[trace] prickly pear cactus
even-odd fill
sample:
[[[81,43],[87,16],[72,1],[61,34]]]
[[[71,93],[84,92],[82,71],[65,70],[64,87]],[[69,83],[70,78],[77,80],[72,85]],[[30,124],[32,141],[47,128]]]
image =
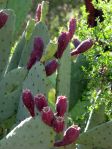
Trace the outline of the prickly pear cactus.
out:
[[[81,144],[88,145],[92,145],[93,148],[97,147],[101,148],[110,149],[112,148],[112,136],[111,138],[112,134],[112,121],[110,121],[105,123],[104,123],[93,128],[89,130],[88,131],[81,134],[77,142]]]
[[[31,69],[28,74],[28,75],[23,83],[23,88],[22,88],[23,90],[27,88],[30,89],[33,94],[34,95],[38,93],[42,93],[46,96],[47,96],[46,85],[46,76],[43,64],[39,62],[37,62]],[[25,108],[23,102],[22,103],[22,98],[20,98],[19,109],[18,107],[17,122],[18,122],[29,116],[27,109]]]
[[[7,0],[0,0],[0,9],[6,8]]]
[[[18,44],[17,44],[13,54],[9,63],[9,65],[7,71],[7,72],[15,68],[17,68],[21,57],[21,54],[23,50],[25,43],[26,39],[25,41],[25,33],[24,31],[18,42]]]
[[[41,17],[41,21],[44,22],[45,22],[47,13],[48,13],[49,6],[47,1],[42,1],[42,11],[41,9],[42,12]]]
[[[42,122],[41,118],[40,117],[30,118],[32,117],[28,118],[23,121],[9,133],[6,137],[1,140],[0,145],[0,149],[13,149],[11,148],[20,149],[26,149],[24,148],[31,149],[52,149],[53,147],[54,142],[55,138],[55,134],[52,128],[51,128]]]
[[[13,69],[18,67],[21,57],[23,49],[24,49],[26,42],[30,41],[29,40],[35,25],[35,21],[32,19],[30,19],[27,24],[26,28],[22,35],[23,36],[20,36],[19,40],[14,50],[14,54],[13,52],[11,59],[10,57],[10,61],[8,67],[7,72]]]
[[[0,30],[0,79],[3,75],[4,76],[6,68],[6,66],[8,62],[10,54],[11,45],[14,31],[15,25],[15,15],[13,11],[11,10],[5,10],[4,8],[3,13],[4,11],[7,15],[8,13],[8,19],[6,23]],[[8,38],[9,37],[11,38]]]
[[[59,62],[59,65],[57,79],[57,95],[64,95],[68,97],[69,100],[70,90],[70,82],[71,74],[70,76],[71,72],[71,58],[69,52],[70,54],[70,47],[68,46],[64,52],[63,56],[62,57]]]
[[[81,145],[83,144],[77,146],[79,147],[76,148],[81,149],[93,149],[92,146],[93,145]],[[94,148],[97,149],[102,149],[100,148]]]
[[[30,38],[32,34],[33,30],[35,26],[35,20],[33,19],[29,19],[29,20],[26,27],[25,32],[25,37],[27,41],[31,39]]]
[[[27,70],[23,68],[17,68],[19,69],[15,69],[6,74],[6,76],[1,80],[0,85],[0,113],[1,113],[0,116],[0,122],[1,122],[9,117],[14,114],[17,110],[18,105],[19,101],[18,99],[20,95],[22,86],[21,86],[24,79],[25,79],[27,72]]]
[[[21,59],[19,65],[20,66],[26,66],[27,63],[32,49],[33,49],[33,44],[35,36],[36,37],[41,37],[43,39],[44,43],[44,47],[46,47],[49,42],[49,35],[48,30],[45,24],[41,22],[40,22],[36,24],[32,34],[29,40],[26,44],[22,53]]]
[[[57,44],[53,41],[50,41],[47,46],[40,61],[43,62],[45,62],[51,59],[52,59],[52,58],[56,52],[57,48]]]
[[[70,89],[70,96],[69,105],[70,103],[69,109],[71,110],[81,97],[84,89],[85,89],[87,84],[87,80],[84,79],[84,73],[82,69],[82,66],[87,67],[88,67],[88,63],[85,56],[81,54],[81,55],[78,56],[75,62],[74,60],[71,65],[71,72],[70,76],[71,74]]]
[[[100,105],[98,109],[93,109],[90,113],[89,117],[85,130],[85,132],[90,129],[105,122],[106,120],[105,113],[105,109],[104,105]]]
[[[22,25],[25,25],[22,23],[25,23],[25,18],[26,20],[27,15],[29,12],[31,8],[32,4],[32,0],[26,0],[22,1],[24,0],[18,0],[20,1],[16,0],[12,1],[14,0],[7,0],[7,4],[6,7],[7,9],[11,9],[15,11],[16,17],[16,22],[15,26],[16,28],[15,32],[15,36],[17,39],[17,35],[22,31]]]

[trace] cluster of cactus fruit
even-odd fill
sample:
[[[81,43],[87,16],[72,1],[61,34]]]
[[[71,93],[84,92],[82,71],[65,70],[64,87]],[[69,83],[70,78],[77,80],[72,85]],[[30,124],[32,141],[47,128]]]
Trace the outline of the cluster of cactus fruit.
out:
[[[101,125],[97,126],[79,135],[80,131],[80,127],[74,124],[68,127],[66,117],[68,117],[68,109],[70,101],[71,95],[72,94],[70,88],[73,87],[71,82],[75,83],[71,76],[71,68],[73,65],[69,58],[76,55],[80,58],[80,54],[86,51],[92,47],[94,42],[90,39],[87,39],[82,42],[76,39],[73,39],[73,44],[75,45],[75,49],[71,50],[68,44],[72,41],[76,28],[76,19],[72,18],[69,23],[68,31],[64,32],[61,32],[56,43],[50,40],[48,30],[45,24],[45,18],[48,8],[48,3],[43,1],[42,3],[38,5],[36,12],[35,19],[30,19],[20,39],[18,39],[18,43],[14,47],[14,52],[11,56],[11,48],[15,41],[12,37],[16,35],[14,31],[15,17],[14,11],[10,9],[1,9],[0,12],[0,80],[0,112],[0,126],[3,130],[0,134],[2,138],[0,141],[0,149],[10,149],[13,147],[16,149],[22,148],[21,149],[27,148],[30,149],[49,149],[57,147],[61,148],[74,149],[76,148],[75,143],[80,144],[76,147],[84,149],[90,147],[89,149],[97,148],[98,147],[106,149],[106,148],[112,148],[111,142],[112,142],[111,136],[107,140],[106,138],[107,143],[103,144],[103,136],[101,139],[98,134],[102,133],[104,128],[106,131],[106,133],[102,135],[108,136],[112,130],[112,122],[102,124],[102,120],[100,123]],[[55,103],[55,111],[50,107],[48,97],[48,93],[52,87],[56,89],[57,99]],[[27,12],[26,10],[30,5],[30,0],[24,9],[24,16]],[[72,107],[75,106],[74,101],[72,101]],[[94,140],[92,137],[94,134],[96,137]],[[12,3],[8,0],[7,5]],[[16,1],[18,6],[20,1]],[[17,15],[18,19],[20,17],[18,13]],[[73,71],[77,71],[76,67]],[[9,40],[6,39],[10,36]],[[52,78],[53,79],[55,83],[53,83]],[[95,115],[97,118],[97,113]],[[54,72],[57,70],[57,73]],[[8,133],[8,135],[4,135]],[[76,82],[77,84],[77,77]],[[26,107],[28,110],[27,112]]]
[[[57,100],[56,101],[56,112],[54,113],[48,104],[46,97],[42,94],[38,94],[33,97],[33,96],[30,90],[29,89],[25,89],[22,94],[22,96],[23,102],[26,107],[30,113],[32,117],[35,117],[35,105],[37,109],[41,114],[41,118],[44,123],[49,126],[53,128],[53,130],[57,133],[63,133],[63,132],[65,128],[65,120],[64,116],[67,111],[68,104],[67,103],[67,98],[64,96],[58,96]],[[54,146],[57,147],[68,145],[76,141],[79,135],[80,129],[81,128],[76,125],[72,125],[66,130],[65,130],[63,138],[61,141],[58,141],[54,143]]]

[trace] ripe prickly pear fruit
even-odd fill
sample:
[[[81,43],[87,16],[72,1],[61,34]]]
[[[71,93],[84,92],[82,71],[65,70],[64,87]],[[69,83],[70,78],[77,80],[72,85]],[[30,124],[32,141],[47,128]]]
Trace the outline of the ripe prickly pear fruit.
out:
[[[56,133],[58,133],[63,132],[64,128],[64,117],[56,116],[53,121],[53,128]]]
[[[34,103],[33,96],[30,90],[29,89],[25,89],[24,91],[23,89],[22,95],[22,99],[24,104],[30,113],[33,118],[35,116],[34,107]]]
[[[58,63],[56,59],[55,59],[53,60],[52,60],[46,63],[45,66],[46,75],[49,76],[53,74],[56,70],[58,66]]]
[[[72,18],[71,20],[70,18],[69,27],[69,40],[71,40],[73,36],[76,29],[76,19]]]
[[[50,126],[52,126],[52,123],[54,118],[54,114],[50,107],[46,106],[48,107],[44,107],[42,110],[42,114],[41,112],[42,116],[41,114],[42,121],[46,124]]]
[[[0,29],[4,26],[7,21],[8,17],[8,14],[7,14],[2,11],[0,11]]]
[[[56,103],[56,106],[57,116],[62,116],[62,118],[67,110],[67,97],[65,96],[58,96]]]
[[[58,48],[56,54],[55,52],[55,57],[59,59],[61,58],[64,51],[67,47],[69,42],[69,33],[65,32],[62,32],[58,39]]]
[[[42,56],[44,47],[44,45],[43,41],[41,37],[35,37],[34,39],[34,43],[32,52],[31,52],[29,60],[27,64],[27,68],[28,70],[32,68],[30,67],[34,66],[32,65],[35,64],[35,62],[40,60]]]
[[[73,125],[69,127],[65,132],[62,140],[60,141],[55,142],[54,145],[56,147],[65,146],[73,143],[78,139],[80,132],[80,127],[77,126],[77,125]]]
[[[76,48],[77,48],[81,42],[76,38],[73,39],[73,43],[75,47]]]
[[[39,3],[36,10],[35,19],[36,22],[39,22],[41,17],[42,9],[42,4]]]
[[[37,109],[41,112],[44,107],[48,106],[47,100],[45,96],[42,94],[36,94],[38,95],[34,96],[35,106],[36,104]]]
[[[79,45],[76,49],[71,52],[71,56],[73,56],[84,52],[91,48],[93,44],[93,41],[90,39],[86,39],[88,40],[84,40],[83,43],[82,41],[80,45],[79,43]]]

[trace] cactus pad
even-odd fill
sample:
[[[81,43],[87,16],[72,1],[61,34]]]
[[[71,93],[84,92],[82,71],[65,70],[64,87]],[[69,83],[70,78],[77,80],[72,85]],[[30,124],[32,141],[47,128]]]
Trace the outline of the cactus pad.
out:
[[[19,149],[23,149],[27,148],[28,149],[52,149],[54,141],[54,137],[55,135],[53,131],[53,129],[48,126],[44,124],[40,118],[41,117],[37,117],[33,119],[34,118],[30,118],[32,117],[28,118],[23,121],[8,134],[5,138],[1,140],[0,145],[0,149],[13,149],[11,148]]]
[[[0,117],[0,123],[3,120],[7,119],[9,117],[16,112],[14,111],[18,109],[17,108],[19,100],[18,100],[20,95],[21,89],[21,85],[23,81],[24,80],[27,73],[27,72],[28,71],[23,68],[17,68],[19,69],[15,69],[6,74],[6,76],[1,80],[0,85],[0,114],[1,112]]]
[[[70,81],[71,75],[70,77],[71,69],[71,64],[70,53],[69,55],[70,50],[69,45],[66,50],[64,52],[62,57],[60,61],[60,62],[59,66],[60,65],[58,69],[58,73],[57,80],[58,81],[57,84],[57,95],[63,95],[67,96],[68,100],[69,99],[70,91]]]
[[[112,121],[110,121],[105,123],[104,123],[100,125],[98,125],[98,126],[91,129],[86,132],[81,134],[77,142],[81,144],[87,145],[91,145],[94,147],[92,148],[98,147],[102,148],[111,149],[112,147]]]
[[[46,77],[44,67],[42,63],[38,62],[31,68],[31,69],[28,74],[28,75],[23,83],[23,89],[27,89],[26,88],[31,90],[32,94],[35,95],[38,93],[42,93],[46,96],[47,96],[46,87]],[[21,97],[18,111],[17,118],[17,122],[18,122],[29,116],[27,109],[24,106],[22,100],[22,99]]]
[[[41,37],[42,38],[44,43],[44,47],[46,47],[46,46],[49,42],[49,34],[47,28],[45,24],[41,22],[40,22],[36,24],[32,34],[29,40],[26,44],[22,53],[21,59],[19,65],[20,66],[26,66],[29,59],[30,54],[32,49],[33,49],[33,44],[35,36],[36,37]]]
[[[4,75],[6,67],[6,65],[8,62],[8,60],[10,53],[11,44],[14,30],[15,20],[15,15],[13,11],[11,10],[4,10],[2,11],[8,14],[8,19],[6,23],[2,28],[1,30],[0,28],[0,78]]]

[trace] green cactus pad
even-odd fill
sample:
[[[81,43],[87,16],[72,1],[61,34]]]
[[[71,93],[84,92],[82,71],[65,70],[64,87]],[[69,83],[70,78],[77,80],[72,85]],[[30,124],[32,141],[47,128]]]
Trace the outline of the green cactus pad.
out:
[[[36,37],[41,37],[43,39],[44,43],[44,47],[46,48],[46,47],[49,42],[49,35],[48,30],[45,24],[41,22],[40,22],[36,24],[34,29],[32,35],[29,40],[26,44],[24,49],[22,53],[21,59],[19,65],[20,66],[26,66],[30,56],[31,51],[33,48],[33,44],[35,36]]]
[[[25,35],[26,40],[29,40],[32,34],[33,30],[35,26],[35,20],[34,19],[30,19],[27,24]]]
[[[81,54],[80,54],[77,59],[77,60],[72,62],[71,67],[71,72],[70,76],[71,74],[70,89],[70,96],[69,105],[69,109],[70,111],[82,96],[82,94],[87,85],[87,81],[88,80],[84,79],[84,73],[82,69],[82,65],[84,67],[88,67],[88,63],[85,56]]]
[[[15,48],[14,52],[12,56],[9,64],[7,72],[8,71],[9,71],[13,69],[18,67],[22,53],[23,50],[25,46],[25,43],[28,42],[29,39],[32,34],[32,30],[33,30],[35,25],[35,21],[32,19],[31,18],[28,22],[28,23],[25,30],[22,35],[19,39],[19,40]]]
[[[21,85],[23,81],[24,80],[27,73],[27,70],[23,68],[17,68],[19,69],[15,69],[6,74],[6,76],[1,80],[0,85],[0,114],[1,112],[0,117],[0,121],[1,123],[3,119],[4,120],[11,116],[11,115],[15,113],[15,110],[17,110],[19,100],[18,100],[20,96],[21,89]]]
[[[56,53],[57,47],[58,45],[52,41],[50,41],[47,46],[43,55],[40,61],[43,62],[45,62],[51,59],[51,57],[52,59],[55,53]]]
[[[78,149],[93,149],[92,145],[84,145],[80,144],[82,145],[78,145]],[[102,149],[100,148],[94,148],[97,149]]]
[[[3,8],[1,9],[6,8],[7,0],[0,0],[0,9]]]
[[[97,108],[99,109],[93,109],[90,113],[87,124],[85,130],[86,131],[92,128],[105,122],[106,120],[105,113],[105,109],[104,105],[101,105]]]
[[[47,13],[48,13],[49,5],[47,1],[42,1],[42,12],[40,20],[43,22],[45,22]]]
[[[18,42],[16,46],[13,54],[9,63],[9,65],[7,71],[8,72],[13,69],[18,67],[19,62],[21,57],[21,54],[23,50],[26,40],[25,39],[25,34],[24,31]]]
[[[23,29],[22,25],[24,25],[25,21],[26,18],[28,13],[31,8],[32,4],[32,0],[8,0],[7,3],[7,8],[12,9],[15,11],[16,15],[16,22],[15,26],[16,28],[15,33],[15,37],[17,37],[18,33],[22,32],[21,31],[21,27]]]
[[[70,91],[70,81],[71,75],[70,77],[71,69],[71,62],[70,51],[70,47],[68,46],[66,50],[65,50],[61,59],[59,62],[58,74],[57,79],[57,96],[59,95],[63,95],[67,96],[68,100],[69,99]]]
[[[43,64],[39,62],[37,62],[31,69],[28,74],[28,75],[23,83],[23,88],[22,88],[23,90],[27,88],[28,89],[30,89],[33,95],[36,95],[38,93],[42,93],[46,96],[47,96],[46,85],[47,85],[46,80],[46,76]],[[20,102],[17,116],[17,122],[19,122],[29,116],[28,110],[24,107],[24,105],[22,101],[22,98],[20,98]]]
[[[35,117],[34,119],[30,117],[31,118],[28,118],[23,121],[8,134],[5,138],[0,141],[0,149],[13,149],[11,148],[18,149],[26,149],[24,148],[31,149],[52,149],[54,141],[55,135],[55,134],[52,128],[48,126],[43,123],[40,117]]]
[[[110,121],[105,123],[104,123],[100,125],[98,125],[98,126],[91,129],[86,132],[81,134],[77,142],[77,143],[87,145],[91,145],[94,147],[92,148],[98,147],[107,149],[111,149],[112,147],[112,121]]]
[[[8,61],[10,53],[12,39],[14,30],[15,20],[15,15],[13,11],[11,10],[4,10],[2,11],[8,14],[8,19],[5,25],[0,30],[0,78],[4,75],[7,63],[8,63]]]

